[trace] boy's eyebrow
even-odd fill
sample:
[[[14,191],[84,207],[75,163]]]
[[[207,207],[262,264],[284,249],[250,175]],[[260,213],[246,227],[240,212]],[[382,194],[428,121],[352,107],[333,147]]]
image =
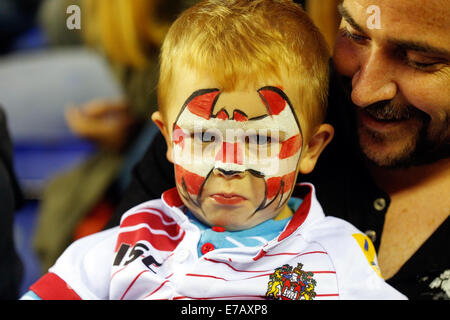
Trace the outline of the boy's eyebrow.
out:
[[[339,4],[338,6],[338,10],[343,19],[349,24],[356,30],[361,33],[365,33],[364,29],[358,24],[356,22],[345,7],[344,8],[343,4]]]
[[[440,55],[448,57],[450,57],[450,53],[449,51],[442,48],[440,48],[434,47],[426,43],[419,42],[415,41],[401,40],[392,38],[387,40],[390,44],[396,47],[405,51],[415,51],[425,53]]]

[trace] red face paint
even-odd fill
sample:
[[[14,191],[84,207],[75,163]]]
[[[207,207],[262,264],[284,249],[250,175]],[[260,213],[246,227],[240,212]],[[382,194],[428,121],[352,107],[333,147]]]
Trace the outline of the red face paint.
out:
[[[188,102],[187,107],[191,113],[196,115],[205,119],[210,119],[211,114],[213,105],[215,100],[220,92],[216,89],[209,89],[204,92],[199,92],[197,96],[192,97],[190,101]]]
[[[229,118],[228,113],[224,110],[222,110],[217,114],[216,118],[223,120],[228,120]]]
[[[240,112],[236,111],[234,111],[233,115],[233,119],[238,122],[243,122],[248,121],[248,117],[244,114]]]
[[[239,165],[243,164],[243,145],[240,143],[232,143],[226,142],[224,141],[219,151],[215,157],[216,161],[220,161],[224,163],[232,163],[239,164]]]
[[[296,176],[296,171],[294,171],[286,175],[279,177],[273,177],[268,179],[267,182],[267,197],[270,201],[271,200],[280,192],[282,194],[290,191],[294,184],[295,174]]]
[[[174,144],[180,145],[183,150],[184,148],[184,143],[186,136],[185,132],[177,125],[174,126],[173,135],[173,140]]]
[[[185,185],[187,189],[187,193],[188,192],[192,195],[198,195],[203,184],[205,180],[205,177],[200,176],[185,169],[179,165],[175,165],[175,171],[176,181],[178,185]]]
[[[302,145],[302,138],[300,134],[299,134],[290,138],[283,142],[282,141],[281,149],[279,155],[279,159],[283,159],[288,158],[294,155],[301,149]]]
[[[262,99],[268,110],[269,115],[277,115],[281,113],[283,111],[287,104],[286,103],[287,101],[276,91],[274,91],[274,87],[269,88],[271,89],[265,88],[263,88],[258,91]],[[277,88],[275,88],[279,90],[281,89]]]
[[[182,188],[195,205],[200,206],[197,195],[202,194],[202,190],[208,176],[216,169],[224,173],[248,172],[259,178],[264,179],[266,187],[266,196],[259,208],[264,209],[275,197],[279,197],[279,206],[283,205],[294,185],[299,160],[302,147],[302,136],[300,126],[288,98],[280,88],[274,87],[264,87],[256,91],[264,104],[260,108],[265,108],[268,114],[249,119],[245,113],[237,108],[233,111],[231,119],[226,109],[221,109],[214,115],[214,107],[221,93],[216,89],[205,89],[194,92],[185,104],[177,118],[173,128],[184,130],[191,133],[174,137],[174,150],[175,172],[177,185]],[[248,142],[234,137],[230,138],[225,134],[229,129],[233,132],[249,130],[253,130],[259,136],[259,131],[268,129],[283,130],[283,140],[268,140],[267,145],[256,143],[259,150],[275,146],[266,156],[268,164],[273,166],[263,167],[261,162],[251,163],[246,156],[246,152],[250,152]],[[201,161],[197,163],[184,161],[183,155],[194,152],[197,145],[200,151],[206,149],[204,145],[214,147],[200,157]],[[243,200],[227,195],[218,195],[219,202],[231,204],[237,204]],[[222,136],[213,140],[203,139],[205,133],[212,129],[216,130]],[[195,133],[196,128],[200,128],[200,141],[194,141]],[[192,145],[186,148],[186,143],[189,138]]]

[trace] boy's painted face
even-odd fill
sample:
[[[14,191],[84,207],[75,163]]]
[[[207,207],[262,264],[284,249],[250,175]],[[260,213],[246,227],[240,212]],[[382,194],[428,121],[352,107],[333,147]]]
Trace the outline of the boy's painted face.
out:
[[[222,226],[230,230],[237,230],[249,228],[278,215],[286,203],[294,187],[303,141],[302,131],[298,120],[288,97],[281,87],[266,86],[248,91],[221,92],[219,89],[207,88],[194,91],[186,100],[173,124],[172,136],[173,158],[175,169],[176,185],[185,205],[202,221],[213,226]]]

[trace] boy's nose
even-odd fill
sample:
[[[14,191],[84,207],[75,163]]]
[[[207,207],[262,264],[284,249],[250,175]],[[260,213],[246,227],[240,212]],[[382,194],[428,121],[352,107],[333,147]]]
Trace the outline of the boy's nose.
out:
[[[214,171],[215,174],[227,178],[240,177],[244,175],[244,171],[231,170],[227,170],[222,168],[215,168]]]

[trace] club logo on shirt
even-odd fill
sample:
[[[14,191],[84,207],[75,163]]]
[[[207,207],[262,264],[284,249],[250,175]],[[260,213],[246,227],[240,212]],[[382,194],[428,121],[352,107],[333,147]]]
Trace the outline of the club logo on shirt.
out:
[[[304,264],[298,263],[295,268],[287,264],[275,269],[274,273],[270,275],[266,294],[266,298],[277,300],[312,300],[315,298],[316,294],[314,290],[316,286],[316,281],[313,277],[313,273],[302,270]]]

